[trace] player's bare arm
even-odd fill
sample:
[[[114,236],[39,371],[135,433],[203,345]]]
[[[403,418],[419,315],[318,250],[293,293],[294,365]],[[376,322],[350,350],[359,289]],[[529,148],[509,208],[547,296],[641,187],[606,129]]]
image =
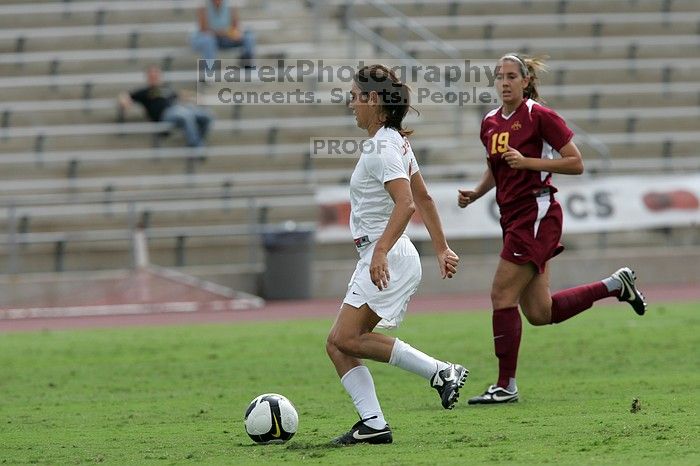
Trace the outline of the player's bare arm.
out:
[[[526,157],[516,149],[510,146],[507,147],[508,150],[503,154],[503,157],[511,168],[521,170],[529,170],[572,175],[578,175],[583,173],[584,168],[580,151],[574,143],[571,141],[561,148],[560,152],[561,158],[556,160]]]
[[[401,236],[416,209],[408,180],[402,178],[389,181],[385,183],[385,189],[390,195],[395,205],[384,232],[378,240],[374,250],[370,266],[370,274],[372,282],[377,286],[380,291],[387,287],[390,279],[387,257],[387,253]]]
[[[428,191],[425,183],[420,172],[417,172],[411,176],[411,189],[415,205],[430,235],[435,252],[437,257],[439,270],[442,278],[452,278],[456,272],[456,268],[460,258],[450,249],[446,240],[437,209],[433,200]]]
[[[473,190],[458,190],[458,203],[459,207],[464,208],[477,200],[489,191],[495,187],[495,180],[490,167],[487,167],[477,187]]]

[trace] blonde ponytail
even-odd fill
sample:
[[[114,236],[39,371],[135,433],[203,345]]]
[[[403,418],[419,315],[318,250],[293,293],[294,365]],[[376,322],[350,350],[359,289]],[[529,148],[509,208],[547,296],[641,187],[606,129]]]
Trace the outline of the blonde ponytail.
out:
[[[548,68],[544,61],[549,57],[542,56],[536,57],[525,57],[524,62],[527,67],[530,79],[528,85],[524,90],[524,97],[532,99],[539,102],[544,102],[539,95],[538,89],[539,81],[538,73],[547,71]]]

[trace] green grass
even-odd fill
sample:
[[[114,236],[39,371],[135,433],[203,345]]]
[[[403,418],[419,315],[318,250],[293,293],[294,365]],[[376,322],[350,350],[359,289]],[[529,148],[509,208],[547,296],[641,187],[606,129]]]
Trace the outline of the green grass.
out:
[[[381,403],[394,432],[394,445],[329,448],[326,441],[350,427],[357,417],[325,354],[324,343],[330,320],[203,326],[0,334],[0,463],[74,464],[100,462],[117,464],[172,463],[245,464],[465,464],[469,463],[530,464],[700,464],[698,403],[700,380],[700,303],[657,306],[641,319],[624,307],[596,308],[561,325],[538,328],[525,325],[518,379],[523,400],[517,404],[493,407],[470,407],[461,403],[452,411],[441,410],[437,394],[420,378],[390,366],[370,362]],[[465,364],[473,372],[462,392],[464,398],[482,391],[495,377],[489,312],[410,315],[396,334],[427,353]],[[248,401],[263,392],[281,392],[296,404],[300,417],[300,432],[286,445],[257,446],[245,434],[241,417]],[[634,397],[641,399],[642,411],[632,415],[630,405]]]

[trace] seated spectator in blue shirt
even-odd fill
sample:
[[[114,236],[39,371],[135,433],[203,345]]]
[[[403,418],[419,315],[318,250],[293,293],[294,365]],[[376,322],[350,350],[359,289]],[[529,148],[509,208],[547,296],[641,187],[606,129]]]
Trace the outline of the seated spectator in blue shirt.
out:
[[[217,56],[217,52],[221,49],[242,48],[241,65],[248,67],[253,65],[255,42],[254,33],[249,28],[241,32],[237,10],[229,6],[227,0],[206,0],[205,6],[198,8],[198,31],[192,36],[192,47],[201,54],[202,58],[206,59],[208,68],[212,66],[212,62]]]
[[[202,147],[213,118],[209,111],[189,103],[182,103],[182,94],[175,91],[169,86],[163,83],[160,68],[155,65],[151,65],[146,69],[147,87],[137,89],[129,93],[121,93],[118,99],[121,110],[127,110],[135,101],[143,106],[149,119],[155,122],[169,122],[183,130],[188,146],[193,147]]]

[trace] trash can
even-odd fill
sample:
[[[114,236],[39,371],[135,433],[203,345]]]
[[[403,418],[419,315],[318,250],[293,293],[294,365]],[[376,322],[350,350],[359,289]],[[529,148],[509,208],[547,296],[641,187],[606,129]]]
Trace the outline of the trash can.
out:
[[[262,288],[262,294],[264,298],[272,300],[279,299],[307,299],[311,297],[312,269],[314,234],[314,229],[300,229],[291,221],[273,230],[263,233],[262,237],[264,249],[264,255],[265,269],[263,273]]]

